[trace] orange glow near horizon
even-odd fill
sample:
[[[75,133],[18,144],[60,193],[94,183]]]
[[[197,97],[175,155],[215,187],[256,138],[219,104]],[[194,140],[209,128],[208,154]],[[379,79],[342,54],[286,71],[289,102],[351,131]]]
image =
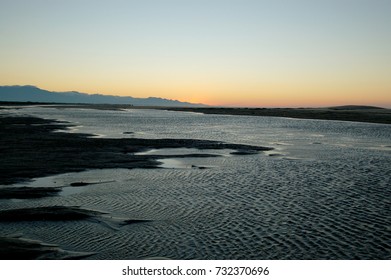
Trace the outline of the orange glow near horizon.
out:
[[[53,91],[73,91],[77,87],[76,91],[92,94],[98,93],[107,95],[128,96],[139,98],[156,97],[177,100],[182,102],[199,103],[212,106],[242,107],[323,107],[345,105],[370,105],[391,108],[390,98],[387,89],[357,88],[358,89],[345,88],[341,89],[335,88],[323,88],[320,90],[314,87],[303,88],[287,87],[263,87],[251,89],[245,87],[228,89],[224,88],[211,88],[191,86],[187,89],[185,86],[176,88],[172,86],[160,86],[156,89],[151,86],[125,87],[121,87],[117,85],[114,87],[96,87],[92,88],[85,86],[66,86],[57,87],[53,85],[40,85],[37,87]],[[377,96],[376,100],[374,100],[371,93],[376,90]]]

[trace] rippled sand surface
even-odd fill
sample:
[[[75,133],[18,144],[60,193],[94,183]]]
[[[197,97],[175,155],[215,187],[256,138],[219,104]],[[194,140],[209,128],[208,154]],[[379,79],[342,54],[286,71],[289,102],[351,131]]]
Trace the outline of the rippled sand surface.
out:
[[[4,222],[0,224],[1,235],[20,233],[29,238],[59,245],[64,250],[95,253],[90,259],[138,259],[160,257],[179,259],[391,259],[391,171],[390,128],[386,125],[378,125],[298,120],[272,120],[265,118],[263,126],[257,122],[250,123],[251,117],[232,117],[228,120],[217,117],[168,112],[153,112],[150,117],[151,126],[158,126],[162,118],[173,118],[177,124],[181,122],[175,115],[184,117],[182,127],[188,126],[189,118],[195,118],[200,125],[206,120],[205,126],[210,132],[189,134],[189,128],[176,133],[167,127],[167,134],[181,133],[191,138],[216,140],[225,134],[224,141],[248,144],[259,144],[275,147],[274,151],[251,155],[232,155],[226,150],[219,157],[203,158],[176,158],[174,164],[163,165],[161,169],[121,169],[93,170],[77,173],[71,173],[38,179],[28,185],[32,187],[65,187],[59,196],[26,200],[0,200],[0,210],[61,205],[66,206],[77,206],[104,213],[99,219],[61,222],[42,221],[34,222]],[[143,129],[128,123],[126,131],[158,138],[161,132],[152,133],[149,127]],[[101,132],[107,136],[118,133],[124,127],[110,129],[106,127]],[[70,187],[73,182],[88,182],[92,184],[79,187]],[[81,126],[88,126],[88,121],[79,116]],[[121,223],[129,219],[143,222]],[[56,111],[52,109],[45,113],[55,115]],[[175,151],[158,151],[172,155]],[[233,120],[240,124],[236,129]]]

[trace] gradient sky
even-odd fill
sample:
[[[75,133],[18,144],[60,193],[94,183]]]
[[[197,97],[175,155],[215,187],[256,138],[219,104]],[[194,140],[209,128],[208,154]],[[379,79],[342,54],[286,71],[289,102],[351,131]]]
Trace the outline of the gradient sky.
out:
[[[276,0],[272,1],[232,0],[140,0],[136,1],[42,0],[0,0],[0,85],[34,85],[48,90],[59,91],[74,90],[84,92],[140,97],[153,96],[214,105],[276,107],[323,106],[350,104],[363,104],[391,107],[391,0]]]

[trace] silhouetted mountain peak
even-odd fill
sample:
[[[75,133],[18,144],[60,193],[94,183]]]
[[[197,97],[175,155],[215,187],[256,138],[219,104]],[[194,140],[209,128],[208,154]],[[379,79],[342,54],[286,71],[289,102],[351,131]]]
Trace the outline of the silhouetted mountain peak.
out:
[[[18,85],[12,86],[0,86],[0,101],[21,102],[36,102],[59,103],[80,103],[103,104],[131,104],[137,106],[155,106],[200,107],[206,105],[200,104],[196,104],[161,98],[156,97],[140,98],[127,97],[107,95],[97,94],[88,94],[75,91],[61,92],[53,92],[41,89],[32,85],[26,85],[22,86]]]

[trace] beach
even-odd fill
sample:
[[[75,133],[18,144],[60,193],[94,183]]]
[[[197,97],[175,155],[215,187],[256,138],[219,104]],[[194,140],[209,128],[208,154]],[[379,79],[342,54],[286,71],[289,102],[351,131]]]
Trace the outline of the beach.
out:
[[[63,106],[59,105],[29,106],[13,106],[3,110],[0,117],[1,149],[3,159],[0,164],[0,239],[2,259],[136,259],[159,258],[182,259],[390,259],[389,203],[390,191],[388,185],[390,152],[389,125],[381,124],[250,116],[208,115],[185,112],[123,107],[101,109],[94,106]]]
[[[196,153],[171,156],[176,158],[197,157],[213,157],[217,155],[207,154],[207,150],[227,149],[232,150],[231,154],[246,155],[271,150],[271,148],[246,145],[231,144],[219,142],[183,139],[160,139],[156,140],[138,139],[113,139],[91,138],[94,135],[60,132],[68,129],[72,124],[57,121],[32,117],[0,116],[0,132],[2,160],[0,166],[0,186],[0,199],[34,199],[55,196],[61,191],[61,187],[5,187],[9,185],[27,181],[35,178],[71,172],[81,172],[89,169],[140,168],[158,168],[160,164],[157,160],[163,158],[170,158],[170,155],[134,155],[145,151],[155,149],[179,148],[198,149],[201,153]],[[11,236],[0,236],[0,243],[2,248],[0,259],[59,258],[83,258],[92,254],[69,252],[59,249],[56,245],[48,246],[37,241]],[[42,207],[28,208],[0,211],[0,222],[35,221],[74,221],[95,218],[103,213],[88,210],[77,207]],[[72,182],[69,187],[82,187],[92,184],[83,182]],[[141,221],[139,220],[123,219],[122,223],[126,225]]]

